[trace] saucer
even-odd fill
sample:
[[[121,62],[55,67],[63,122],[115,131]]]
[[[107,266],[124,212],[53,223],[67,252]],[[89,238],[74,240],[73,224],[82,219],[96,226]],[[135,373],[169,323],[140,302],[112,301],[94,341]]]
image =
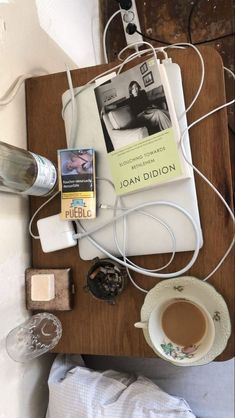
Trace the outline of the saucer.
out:
[[[231,326],[230,317],[226,302],[211,284],[190,276],[184,276],[178,278],[170,279],[162,281],[149,291],[145,298],[144,303],[141,309],[141,321],[144,322],[148,321],[151,313],[155,307],[159,298],[165,297],[169,299],[170,298],[180,297],[185,298],[193,298],[195,302],[197,301],[205,307],[210,314],[214,321],[215,327],[215,339],[211,349],[206,355],[199,360],[190,364],[190,366],[196,366],[206,364],[212,361],[223,352],[226,347],[229,338],[231,334]],[[143,331],[146,341],[153,350],[158,356],[163,358],[159,353],[152,345],[148,331],[148,329],[143,329]],[[173,359],[166,360],[165,358],[163,359],[179,366],[186,367],[186,364],[175,363]]]

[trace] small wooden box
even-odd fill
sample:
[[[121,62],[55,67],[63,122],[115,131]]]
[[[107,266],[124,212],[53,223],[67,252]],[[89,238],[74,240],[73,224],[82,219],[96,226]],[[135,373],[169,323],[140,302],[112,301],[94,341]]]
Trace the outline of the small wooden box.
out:
[[[74,287],[71,276],[71,268],[63,269],[34,269],[30,268],[25,271],[25,280],[26,302],[26,308],[29,310],[57,311],[67,311],[72,309],[73,305],[73,299]],[[39,275],[42,274],[53,274],[55,278],[55,298],[49,301],[35,301],[31,299],[31,280],[33,275]]]

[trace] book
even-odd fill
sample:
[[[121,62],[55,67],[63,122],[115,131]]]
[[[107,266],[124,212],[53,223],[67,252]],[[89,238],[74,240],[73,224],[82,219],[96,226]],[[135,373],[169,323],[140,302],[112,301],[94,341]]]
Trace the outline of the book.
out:
[[[116,192],[119,195],[135,192],[145,188],[172,181],[181,180],[189,176],[186,165],[183,159],[179,145],[180,131],[167,78],[162,64],[157,65],[155,61],[151,59],[128,70],[97,86],[94,90],[98,110],[110,168],[112,177]]]
[[[97,197],[99,205],[113,205],[117,194],[110,183],[112,179],[106,148],[94,91],[97,83],[91,83],[85,87],[80,86],[74,90],[78,119],[76,137],[73,142],[73,147],[94,148],[96,152]],[[137,206],[144,203],[159,200],[166,200],[171,201],[186,209],[196,221],[200,230],[200,222],[193,170],[189,165],[190,174],[186,179],[167,182],[157,186],[144,188],[137,192],[123,195],[123,203],[127,208]],[[148,216],[141,219],[140,214],[134,212],[128,219],[128,232],[129,238],[126,245],[126,254],[130,255],[144,254],[167,253],[172,251],[172,241],[168,230]],[[177,210],[158,206],[148,208],[149,213],[164,220],[173,231],[176,238],[176,251],[188,251],[195,248],[195,239],[194,232],[187,218]],[[181,116],[179,122],[181,133],[187,130],[187,121],[185,110],[184,96],[180,66],[174,62],[164,63],[167,74],[167,78],[177,115]],[[110,252],[116,255],[120,255],[113,236],[113,226],[108,224],[109,220],[113,217],[113,211],[98,209],[97,218],[92,220],[92,228],[107,223],[107,227],[95,233],[94,237]],[[62,99],[66,138],[70,148],[71,132],[73,122],[73,109],[70,89],[63,93]],[[90,260],[97,256],[101,258],[105,256],[90,242],[87,237],[79,241],[79,251],[82,259]],[[191,154],[189,136],[186,131],[184,143],[184,149],[187,160],[192,161]],[[123,236],[123,222],[117,222],[117,233],[120,240]],[[155,240],[148,239],[153,233],[160,238]],[[106,80],[101,76],[97,81],[101,84]],[[84,221],[84,226],[89,228],[90,221]],[[141,230],[141,240],[138,238]]]

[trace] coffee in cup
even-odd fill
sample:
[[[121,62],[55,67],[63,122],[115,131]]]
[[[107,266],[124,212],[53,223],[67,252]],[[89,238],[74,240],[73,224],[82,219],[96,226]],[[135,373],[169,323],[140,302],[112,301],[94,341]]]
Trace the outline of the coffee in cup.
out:
[[[200,309],[194,304],[188,301],[182,300],[178,300],[166,307],[165,311],[162,314],[162,327],[164,332],[168,338],[170,340],[176,344],[187,347],[188,346],[192,346],[202,340],[203,337],[206,331],[206,321],[205,317]]]
[[[134,325],[138,328],[147,328],[152,345],[159,356],[164,358],[176,364],[179,363],[183,364],[190,363],[197,361],[208,353],[214,341],[215,331],[213,319],[205,307],[197,301],[181,298],[167,299],[164,298],[157,301],[157,305],[151,313],[148,322],[139,322]]]

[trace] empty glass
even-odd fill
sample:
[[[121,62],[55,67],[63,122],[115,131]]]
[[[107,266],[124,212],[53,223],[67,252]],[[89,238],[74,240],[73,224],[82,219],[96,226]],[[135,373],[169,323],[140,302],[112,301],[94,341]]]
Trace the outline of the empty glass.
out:
[[[35,315],[34,315],[23,323],[10,331],[6,338],[6,348],[9,355],[13,360],[20,362],[26,362],[40,356],[45,353],[54,348],[60,339],[62,334],[62,328],[60,320],[52,314],[48,313],[40,313]]]

